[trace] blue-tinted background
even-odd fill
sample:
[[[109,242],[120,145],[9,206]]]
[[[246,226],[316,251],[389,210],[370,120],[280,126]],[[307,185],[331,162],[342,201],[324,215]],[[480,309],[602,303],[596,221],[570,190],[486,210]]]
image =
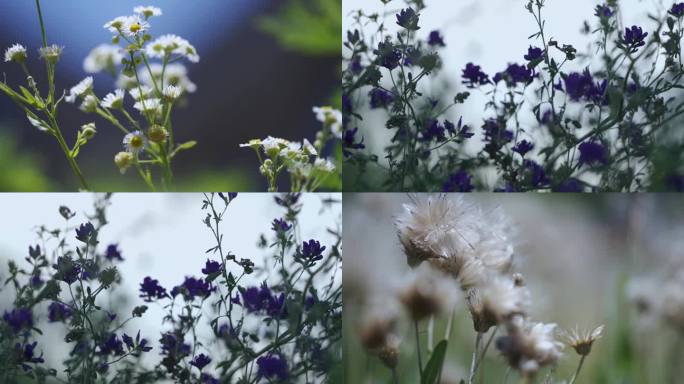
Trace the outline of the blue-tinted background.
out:
[[[272,135],[291,139],[312,138],[319,126],[311,112],[312,105],[329,104],[338,85],[339,61],[337,57],[307,56],[281,47],[274,37],[261,31],[257,24],[260,17],[278,14],[288,1],[254,0],[162,0],[144,2],[125,0],[72,0],[66,1],[44,0],[42,4],[49,42],[66,46],[58,68],[57,89],[68,89],[85,76],[82,66],[83,59],[94,46],[110,41],[111,35],[102,25],[117,16],[131,14],[135,5],[154,5],[163,9],[164,15],[152,19],[152,36],[174,33],[186,38],[197,47],[201,57],[200,64],[188,64],[190,79],[198,85],[198,91],[190,96],[187,108],[175,110],[174,123],[178,140],[198,140],[198,147],[176,158],[175,165],[179,189],[263,189],[254,154],[238,148],[238,144],[251,138]],[[0,166],[0,171],[7,174],[8,160],[13,160],[17,167],[27,167],[18,177],[32,178],[35,172],[49,177],[47,188],[73,190],[72,176],[54,140],[30,127],[25,117],[3,94],[0,98],[0,156],[5,164]],[[142,188],[134,175],[119,176],[111,159],[121,146],[121,135],[104,121],[97,120],[99,128],[97,138],[84,149],[79,159],[89,179],[97,178],[96,189],[120,189]],[[0,49],[17,42],[29,47],[29,63],[33,73],[40,79],[43,74],[41,62],[36,59],[40,40],[40,31],[34,1],[2,0],[0,4]],[[61,108],[60,122],[71,144],[77,127],[94,119],[78,111],[76,106],[66,105]],[[103,74],[95,77],[96,93],[101,97],[114,88],[112,78]],[[2,63],[0,70],[11,85],[23,78],[17,66]],[[4,182],[0,176],[0,188],[11,189],[12,181]]]

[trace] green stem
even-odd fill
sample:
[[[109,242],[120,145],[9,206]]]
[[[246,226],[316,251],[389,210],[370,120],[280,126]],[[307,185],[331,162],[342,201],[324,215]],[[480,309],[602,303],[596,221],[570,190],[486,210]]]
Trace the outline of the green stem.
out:
[[[420,347],[420,340],[419,335],[418,322],[414,320],[414,324],[416,343],[416,348],[418,360],[419,370],[420,377],[422,382],[423,372],[423,367],[421,354]]]
[[[574,384],[583,366],[584,361],[586,356],[584,355],[583,355],[580,360],[577,368],[570,383],[570,384]]]
[[[35,2],[40,23],[42,39],[42,44],[44,48],[47,47],[47,41],[43,18],[42,13],[40,2],[40,0],[36,0]]]
[[[65,140],[55,120],[52,116],[49,116],[50,124],[51,124],[53,133],[66,156],[69,164],[73,172],[77,177],[80,183],[83,190],[90,190],[90,189],[84,177]]]

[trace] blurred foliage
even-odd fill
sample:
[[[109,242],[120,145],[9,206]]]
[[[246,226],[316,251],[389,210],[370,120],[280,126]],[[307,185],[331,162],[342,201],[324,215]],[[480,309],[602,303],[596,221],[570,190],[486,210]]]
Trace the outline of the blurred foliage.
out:
[[[42,161],[36,154],[20,148],[16,140],[11,134],[5,133],[0,133],[0,190],[8,192],[25,191],[45,191],[53,188],[53,184],[48,179],[42,170]]]
[[[340,32],[342,28],[341,9],[342,0],[290,0],[286,6],[277,15],[260,18],[258,23],[262,30],[274,36],[282,45],[288,49],[309,55],[326,56],[339,56],[341,48],[341,36]]]

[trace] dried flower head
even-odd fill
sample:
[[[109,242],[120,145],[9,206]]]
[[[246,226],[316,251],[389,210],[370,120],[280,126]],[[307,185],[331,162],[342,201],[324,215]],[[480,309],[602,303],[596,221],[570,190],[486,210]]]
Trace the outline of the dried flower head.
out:
[[[562,354],[563,344],[555,339],[555,334],[556,324],[533,323],[523,324],[515,327],[508,335],[497,338],[496,344],[497,347],[512,368],[518,370],[523,377],[533,377],[542,367],[556,363]]]
[[[27,58],[27,53],[26,48],[22,45],[18,44],[14,44],[5,51],[4,58],[5,62],[10,62],[12,61],[18,63],[24,63]]]
[[[399,299],[406,309],[414,321],[419,321],[429,317],[452,309],[461,294],[459,288],[452,279],[450,279],[445,275],[429,266],[424,265],[411,272],[410,283],[406,285],[400,294]]]
[[[514,280],[506,276],[497,276],[489,277],[481,287],[469,290],[467,296],[467,303],[472,317],[475,330],[479,332],[486,332],[490,327],[501,323],[510,319],[516,315],[524,315],[529,305],[529,292],[525,287],[517,286]]]
[[[588,355],[591,351],[592,346],[595,341],[602,337],[602,334],[604,329],[604,325],[601,325],[591,330],[580,331],[577,327],[568,332],[564,333],[567,340],[567,345],[573,348],[580,355],[584,356]]]

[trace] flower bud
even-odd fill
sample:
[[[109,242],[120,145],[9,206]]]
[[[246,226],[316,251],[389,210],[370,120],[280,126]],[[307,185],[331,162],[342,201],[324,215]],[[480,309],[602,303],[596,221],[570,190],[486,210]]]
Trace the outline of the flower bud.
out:
[[[149,139],[153,142],[158,143],[162,143],[166,141],[168,136],[168,132],[163,126],[157,125],[156,124],[151,127],[150,128],[148,132]]]
[[[115,156],[114,161],[116,165],[119,169],[122,174],[131,166],[134,160],[134,156],[132,153],[128,152],[120,152]]]

